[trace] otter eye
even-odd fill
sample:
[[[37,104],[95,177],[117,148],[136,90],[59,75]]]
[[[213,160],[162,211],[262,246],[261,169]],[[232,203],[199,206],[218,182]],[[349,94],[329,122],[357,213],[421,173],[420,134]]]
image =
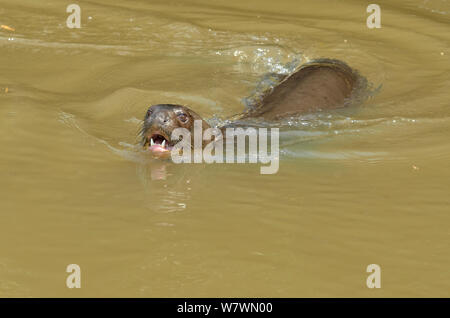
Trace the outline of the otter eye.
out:
[[[178,113],[178,118],[181,122],[186,123],[188,120],[188,116],[184,113],[180,113],[179,115]]]

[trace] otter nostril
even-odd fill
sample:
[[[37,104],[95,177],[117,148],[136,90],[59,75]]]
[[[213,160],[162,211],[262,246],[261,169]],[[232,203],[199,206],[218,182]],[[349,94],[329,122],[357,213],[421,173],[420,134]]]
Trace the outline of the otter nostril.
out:
[[[167,124],[170,120],[170,117],[165,114],[160,114],[158,117],[158,119],[159,123],[163,124]]]

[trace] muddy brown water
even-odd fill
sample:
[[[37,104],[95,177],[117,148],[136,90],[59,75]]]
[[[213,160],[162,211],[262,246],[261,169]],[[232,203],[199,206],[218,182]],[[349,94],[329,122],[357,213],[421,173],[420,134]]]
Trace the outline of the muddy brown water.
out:
[[[158,1],[81,1],[81,29],[66,28],[66,3],[60,1],[0,0],[0,24],[14,27],[15,31],[0,28],[0,296],[81,297],[117,296],[134,297],[313,297],[450,296],[450,205],[449,2],[445,0],[381,2],[381,29],[368,29],[366,3],[359,1]],[[295,66],[320,56],[341,59],[365,75],[375,93],[360,107],[304,116],[290,123],[281,134],[280,170],[275,175],[261,175],[257,164],[178,165],[149,159],[136,148],[136,134],[147,106],[157,103],[178,103],[188,105],[204,117],[218,122],[244,109],[245,97],[249,97],[267,73],[288,73]],[[66,288],[67,264],[78,264],[83,272],[81,289]],[[366,287],[366,267],[371,263],[381,265],[381,288],[374,290]]]

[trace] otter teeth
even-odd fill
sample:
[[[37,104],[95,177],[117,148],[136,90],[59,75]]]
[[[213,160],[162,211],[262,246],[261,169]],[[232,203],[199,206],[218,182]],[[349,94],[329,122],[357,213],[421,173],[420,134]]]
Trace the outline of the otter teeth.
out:
[[[161,146],[164,148],[166,148],[166,140],[163,140],[161,144],[157,143],[152,139],[154,138],[150,138],[150,146],[156,145],[160,145]]]

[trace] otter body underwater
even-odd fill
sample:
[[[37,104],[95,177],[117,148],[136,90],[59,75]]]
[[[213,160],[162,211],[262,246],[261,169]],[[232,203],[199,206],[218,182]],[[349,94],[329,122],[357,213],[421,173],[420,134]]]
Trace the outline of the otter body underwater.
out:
[[[352,96],[361,77],[345,63],[335,60],[322,59],[307,63],[281,81],[278,85],[264,95],[260,102],[254,107],[232,118],[245,122],[246,119],[260,119],[266,121],[274,121],[304,114],[345,107]],[[163,154],[169,154],[174,145],[180,140],[172,140],[172,131],[176,128],[187,128],[193,136],[194,121],[201,120],[203,130],[210,128],[209,124],[200,117],[197,113],[185,106],[169,104],[157,104],[148,108],[141,131],[142,145],[150,150],[159,157],[164,157]],[[226,127],[217,127],[222,130]]]

